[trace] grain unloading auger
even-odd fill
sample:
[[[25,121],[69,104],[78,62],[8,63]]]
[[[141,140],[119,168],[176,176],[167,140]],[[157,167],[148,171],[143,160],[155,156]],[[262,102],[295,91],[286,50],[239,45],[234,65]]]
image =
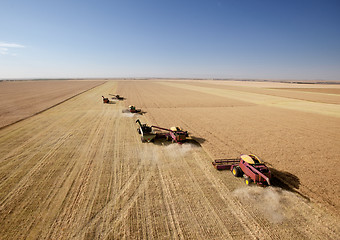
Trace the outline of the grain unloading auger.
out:
[[[247,155],[242,155],[238,158],[232,159],[217,159],[212,163],[217,170],[226,170],[224,169],[230,170],[235,177],[239,177],[243,176],[247,185],[251,184],[253,182],[259,185],[270,185],[271,173],[268,167],[256,156],[252,154]]]
[[[186,141],[187,137],[188,137],[188,133],[187,131],[183,131],[181,128],[177,127],[172,127],[169,129],[156,126],[149,126],[146,124],[142,124],[138,118],[136,121],[139,125],[140,126],[137,130],[140,135],[141,133],[141,138],[142,142],[149,142],[154,141],[155,138],[165,138],[168,140],[172,140],[173,144],[175,142],[181,144]],[[160,132],[154,133],[153,128],[165,131],[166,132]]]
[[[173,144],[175,142],[181,144],[186,141],[187,137],[188,137],[188,133],[187,131],[183,131],[180,127],[172,127],[169,129],[156,126],[152,126],[150,127],[166,131],[166,133],[161,133],[158,135],[163,136],[168,140],[172,140]]]

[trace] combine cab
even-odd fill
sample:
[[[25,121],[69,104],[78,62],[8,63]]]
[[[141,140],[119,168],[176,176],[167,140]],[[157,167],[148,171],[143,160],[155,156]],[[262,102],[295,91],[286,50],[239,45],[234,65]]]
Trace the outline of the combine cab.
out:
[[[141,124],[140,120],[138,119],[137,118],[136,123],[138,123],[140,127],[137,130],[138,133],[141,134],[141,141],[144,142],[149,142],[154,141],[154,140],[156,137],[156,133],[153,132],[152,127],[151,127],[146,124]]]
[[[271,172],[267,166],[256,156],[252,154],[247,155],[242,155],[237,159],[218,159],[213,162],[212,163],[217,170],[226,170],[224,169],[230,170],[235,177],[239,177],[243,176],[247,185],[251,184],[253,182],[259,185],[270,185]]]

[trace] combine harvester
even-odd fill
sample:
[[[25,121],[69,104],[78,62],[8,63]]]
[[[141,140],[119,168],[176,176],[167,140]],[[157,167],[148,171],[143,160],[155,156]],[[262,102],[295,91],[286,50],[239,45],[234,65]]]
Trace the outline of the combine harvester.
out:
[[[255,183],[262,186],[270,185],[271,173],[268,167],[256,156],[252,154],[247,155],[242,155],[236,159],[217,159],[212,163],[217,170],[226,170],[224,169],[230,170],[235,177],[239,177],[243,176],[245,179],[245,183],[248,185],[254,182]]]
[[[141,109],[136,109],[136,107],[132,105],[131,105],[127,108],[129,109],[125,109],[121,111],[124,113],[135,113],[142,114],[142,113]]]
[[[103,102],[103,103],[107,103],[107,104],[111,103],[109,99],[104,97],[105,96],[102,96]]]
[[[172,143],[176,142],[176,143],[180,144],[184,143],[187,139],[188,135],[189,135],[187,131],[183,131],[180,127],[172,127],[169,129],[156,126],[149,126],[146,124],[141,124],[140,120],[138,118],[136,121],[140,126],[137,130],[140,135],[141,133],[141,138],[142,142],[149,142],[154,141],[157,137],[157,139],[164,138],[169,141],[171,139]],[[160,132],[154,133],[153,128],[165,131],[166,132]]]
[[[113,96],[112,99],[120,100],[124,100],[125,98],[119,95],[109,94],[109,95]]]

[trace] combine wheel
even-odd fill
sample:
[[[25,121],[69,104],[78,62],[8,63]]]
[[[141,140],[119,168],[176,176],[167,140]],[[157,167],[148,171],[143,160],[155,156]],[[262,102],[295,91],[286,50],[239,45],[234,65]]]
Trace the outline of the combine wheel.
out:
[[[235,177],[240,177],[242,173],[242,171],[240,167],[238,166],[237,166],[233,168],[232,173]]]
[[[141,133],[141,132],[139,128],[138,127],[137,131],[140,135]]]
[[[141,140],[143,143],[146,142],[144,138],[142,137],[144,136],[141,136]]]
[[[251,181],[253,180],[249,178],[245,178],[245,184],[247,185],[251,185],[253,181]]]

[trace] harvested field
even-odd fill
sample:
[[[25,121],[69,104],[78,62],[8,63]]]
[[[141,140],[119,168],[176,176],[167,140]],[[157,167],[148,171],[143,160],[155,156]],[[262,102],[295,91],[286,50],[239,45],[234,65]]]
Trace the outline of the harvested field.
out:
[[[339,117],[335,114],[323,113],[308,101],[302,103],[312,107],[313,112],[282,107],[268,95],[263,94],[262,99],[274,101],[269,105],[261,102],[259,96],[239,89],[225,89],[216,84],[216,91],[211,85],[205,86],[189,81],[109,81],[41,113],[0,130],[0,236],[4,239],[118,239],[122,238],[137,239],[336,239],[340,232],[339,223],[339,191],[336,168],[339,157]],[[256,186],[246,187],[241,179],[235,178],[227,171],[216,171],[211,164],[212,158],[225,157],[236,157],[241,153],[254,153],[270,164],[277,177],[273,187],[261,188]],[[186,129],[200,144],[145,144],[141,143],[135,121],[138,117],[144,122],[165,127],[179,125]],[[111,93],[117,93],[125,97],[126,101],[117,101],[113,104],[102,104],[101,95],[107,96]],[[122,109],[131,104],[145,111],[144,115],[123,114]],[[288,102],[301,101],[290,97]]]
[[[265,88],[260,84],[257,86],[248,87],[247,85],[243,86],[237,85],[237,86],[222,84],[218,84],[215,82],[207,81],[205,82],[188,82],[188,85],[183,85],[184,88],[193,90],[206,92],[208,91],[216,95],[220,92],[222,96],[228,95],[229,98],[244,99],[249,99],[248,101],[263,105],[266,104],[278,103],[282,102],[285,103],[290,102],[289,99],[294,101],[291,101],[294,105],[309,102],[314,102],[314,106],[320,103],[335,104],[340,104],[340,99],[339,95],[333,93],[337,93],[340,89],[340,85],[335,85],[327,86],[330,88],[311,88],[310,91],[307,91],[303,88],[293,88],[292,86],[289,88],[273,88],[273,82],[271,85],[272,88]],[[319,104],[322,106],[328,106],[323,104]],[[299,109],[303,108],[300,105],[298,108]],[[302,100],[304,102],[298,101],[294,100]],[[326,94],[331,92],[332,94]],[[241,92],[244,95],[240,95]]]
[[[282,88],[280,89],[296,91],[309,92],[324,93],[331,94],[335,94],[340,95],[340,88]]]
[[[73,80],[64,80],[62,81],[50,80],[48,81],[4,81],[0,82],[0,128],[26,118],[55,105],[73,96],[103,83],[105,81],[97,81],[83,80],[79,81]]]

